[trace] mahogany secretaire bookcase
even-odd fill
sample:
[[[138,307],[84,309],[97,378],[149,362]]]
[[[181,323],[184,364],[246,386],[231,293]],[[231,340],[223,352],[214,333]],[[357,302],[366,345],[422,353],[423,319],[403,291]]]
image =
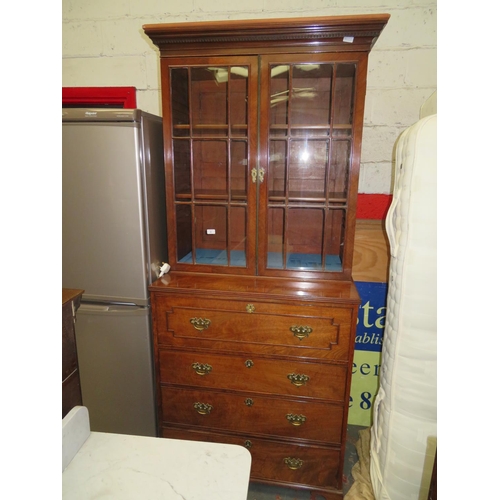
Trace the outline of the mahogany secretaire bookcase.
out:
[[[231,21],[146,25],[143,30],[160,50],[170,272],[150,286],[154,328],[154,344],[160,436],[241,444],[252,452],[251,480],[310,490],[329,499],[342,499],[342,478],[354,340],[359,298],[351,276],[368,54],[389,18],[389,14],[355,16]]]

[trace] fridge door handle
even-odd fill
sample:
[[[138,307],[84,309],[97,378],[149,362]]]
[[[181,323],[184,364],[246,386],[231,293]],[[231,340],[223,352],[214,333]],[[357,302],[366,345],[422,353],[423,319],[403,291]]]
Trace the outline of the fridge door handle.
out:
[[[78,311],[78,314],[98,314],[96,315],[105,314],[117,314],[138,315],[149,314],[149,307],[143,307],[132,304],[131,305],[111,304],[100,304],[82,303]]]
[[[80,307],[80,311],[91,312],[108,312],[110,309],[110,305],[82,303]]]

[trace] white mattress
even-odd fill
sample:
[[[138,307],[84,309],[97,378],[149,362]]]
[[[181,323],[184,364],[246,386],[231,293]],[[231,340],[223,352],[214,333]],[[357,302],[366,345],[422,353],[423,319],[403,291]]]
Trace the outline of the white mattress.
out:
[[[377,500],[414,500],[427,498],[437,439],[436,380],[437,346],[436,226],[437,184],[436,165],[437,113],[421,119],[402,134],[397,143],[395,184],[393,198],[386,220],[391,252],[386,321],[383,344],[379,393],[375,397],[370,449],[370,470],[373,489]]]

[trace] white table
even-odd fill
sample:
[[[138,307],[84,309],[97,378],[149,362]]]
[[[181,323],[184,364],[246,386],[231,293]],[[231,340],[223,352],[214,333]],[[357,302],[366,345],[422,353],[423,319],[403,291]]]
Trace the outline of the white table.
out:
[[[247,500],[251,460],[251,454],[243,446],[95,432],[90,431],[87,408],[80,406],[72,409],[63,420],[63,449],[62,498],[66,500],[110,499],[117,500],[157,500]]]

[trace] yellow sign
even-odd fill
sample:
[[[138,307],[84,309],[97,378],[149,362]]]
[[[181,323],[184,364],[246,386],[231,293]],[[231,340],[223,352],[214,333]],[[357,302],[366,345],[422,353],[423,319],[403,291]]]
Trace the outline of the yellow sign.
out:
[[[348,418],[348,424],[369,427],[372,423],[372,407],[379,385],[381,352],[377,351],[355,350],[352,371],[352,378],[350,398]]]

